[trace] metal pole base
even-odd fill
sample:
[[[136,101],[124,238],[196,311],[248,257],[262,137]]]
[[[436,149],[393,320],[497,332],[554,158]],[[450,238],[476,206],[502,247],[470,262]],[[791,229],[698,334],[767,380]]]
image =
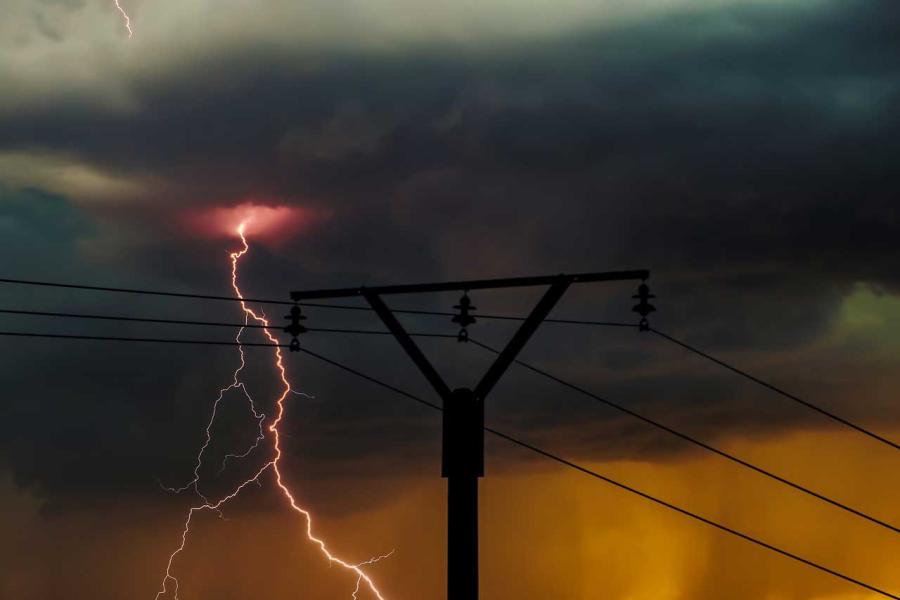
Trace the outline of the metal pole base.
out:
[[[449,477],[448,482],[448,519],[447,596],[448,600],[479,600],[478,532],[478,477]]]

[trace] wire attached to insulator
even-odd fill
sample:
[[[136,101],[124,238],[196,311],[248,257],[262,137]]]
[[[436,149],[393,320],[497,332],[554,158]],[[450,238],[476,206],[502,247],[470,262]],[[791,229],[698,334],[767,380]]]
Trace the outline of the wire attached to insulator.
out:
[[[477,309],[477,307],[473,306],[471,300],[468,296],[468,290],[465,290],[463,295],[460,299],[458,304],[452,307],[460,312],[452,317],[451,321],[460,325],[461,328],[457,336],[457,341],[462,342],[466,342],[469,340],[467,327],[476,322],[476,318],[469,313]]]
[[[649,323],[647,316],[651,313],[656,311],[656,307],[648,302],[648,301],[657,297],[651,293],[645,280],[638,288],[638,293],[632,296],[633,299],[637,299],[640,301],[631,309],[642,317],[639,323],[639,331],[649,331]]]
[[[291,307],[290,314],[284,316],[291,322],[283,330],[293,336],[288,349],[292,352],[300,351],[299,335],[308,332],[307,328],[299,322],[307,319],[302,313],[302,308],[296,303]]]

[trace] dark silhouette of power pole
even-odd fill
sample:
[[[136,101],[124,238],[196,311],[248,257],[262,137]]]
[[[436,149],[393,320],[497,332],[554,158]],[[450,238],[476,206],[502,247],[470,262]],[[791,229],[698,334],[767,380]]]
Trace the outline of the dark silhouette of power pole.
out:
[[[477,600],[479,596],[478,479],[484,476],[484,400],[571,284],[604,281],[647,280],[650,271],[639,270],[587,274],[447,282],[438,283],[291,292],[293,301],[356,296],[364,297],[440,397],[443,404],[442,476],[448,480],[447,600]],[[466,327],[474,322],[471,303],[467,294],[469,290],[537,286],[549,285],[548,289],[473,389],[466,387],[451,390],[381,297],[385,295],[462,290],[466,292],[457,306],[461,313],[452,319],[461,326],[459,341],[468,340]],[[292,310],[292,324],[285,329],[294,336],[290,349],[297,347],[297,333],[302,333],[299,323],[300,313]],[[643,304],[652,309],[646,302],[649,293],[643,290]]]

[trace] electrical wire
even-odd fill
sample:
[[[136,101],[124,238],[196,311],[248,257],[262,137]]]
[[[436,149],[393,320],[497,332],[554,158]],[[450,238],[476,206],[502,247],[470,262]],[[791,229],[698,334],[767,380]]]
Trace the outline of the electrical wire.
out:
[[[719,365],[757,384],[793,401],[817,412],[833,420],[857,431],[896,450],[900,450],[900,444],[848,420],[822,407],[798,397],[741,369],[709,354],[687,343],[657,329],[651,327],[649,331],[693,353]]]
[[[220,322],[174,319],[155,318],[77,313],[42,311],[15,309],[0,309],[0,314],[7,314],[29,316],[43,316],[59,318],[68,318],[94,320],[149,323],[222,327],[260,329],[282,329],[281,326],[264,325],[252,323],[242,323]]]
[[[517,359],[514,362],[529,370],[586,396],[596,401],[642,421],[659,429],[717,455],[771,479],[870,522],[896,533],[900,533],[900,528],[798,484],[689,435],[681,432],[615,402],[611,401],[537,367]],[[468,341],[494,354],[500,354],[499,350],[470,337]]]
[[[53,339],[82,340],[129,342],[156,343],[165,343],[185,345],[241,346],[254,347],[267,347],[290,348],[289,344],[258,343],[229,341],[163,338],[131,337],[49,333],[0,331],[0,337],[44,338]],[[378,331],[343,329],[317,329],[310,332],[362,334],[388,334],[389,332]],[[449,334],[427,333],[409,333],[415,337],[440,338],[451,338],[456,339],[457,335]]]
[[[238,302],[242,301],[265,304],[294,305],[291,301],[278,300],[256,299],[247,298],[243,299],[233,296],[228,296],[165,291],[128,288],[88,285],[7,278],[0,278],[0,283],[57,288],[132,294],[184,298]]]
[[[154,318],[113,315],[103,315],[80,313],[70,313],[13,309],[0,309],[0,314],[9,314],[29,316],[43,316],[92,320],[103,320],[107,321],[200,326],[278,330],[284,330],[281,325],[266,325],[251,323],[216,322],[191,320]],[[307,332],[387,335],[391,333],[387,330],[367,330],[340,328],[306,328]],[[412,334],[421,337],[438,337],[457,338],[455,334],[434,334]]]
[[[196,340],[161,338],[106,336],[71,334],[56,334],[29,332],[22,332],[0,331],[0,336],[9,337],[38,338],[45,338],[75,340],[111,341],[124,342],[161,343],[193,345],[236,346],[259,347],[273,347],[288,348],[289,344],[278,344],[207,340]]]

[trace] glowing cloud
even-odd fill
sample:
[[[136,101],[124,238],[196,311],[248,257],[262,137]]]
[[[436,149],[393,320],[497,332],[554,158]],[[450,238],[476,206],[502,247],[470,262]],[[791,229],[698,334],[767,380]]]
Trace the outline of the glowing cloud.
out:
[[[281,204],[258,203],[254,201],[248,201],[237,205],[226,207],[217,207],[188,213],[185,218],[186,225],[192,234],[210,238],[241,237],[241,232],[263,243],[276,243],[300,231],[306,230],[312,225],[328,218],[328,213],[319,209]]]

